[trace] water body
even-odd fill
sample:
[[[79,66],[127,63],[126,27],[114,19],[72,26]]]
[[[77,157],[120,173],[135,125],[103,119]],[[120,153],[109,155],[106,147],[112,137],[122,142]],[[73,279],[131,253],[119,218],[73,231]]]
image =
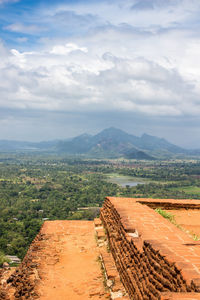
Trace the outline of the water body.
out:
[[[123,187],[126,187],[127,185],[131,187],[136,186],[139,184],[144,184],[148,182],[146,182],[141,180],[141,181],[136,178],[129,176],[118,175],[118,174],[115,175],[111,174],[113,175],[108,175],[108,180],[109,182],[117,184]]]

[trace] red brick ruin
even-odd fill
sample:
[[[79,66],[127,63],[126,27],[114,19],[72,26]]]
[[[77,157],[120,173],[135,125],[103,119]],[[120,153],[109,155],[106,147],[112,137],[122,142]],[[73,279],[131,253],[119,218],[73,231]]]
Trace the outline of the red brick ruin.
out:
[[[93,221],[49,221],[45,222],[39,233],[31,245],[21,265],[11,274],[10,270],[0,270],[0,299],[8,300],[21,299],[61,300],[112,299],[160,300],[175,299],[200,299],[200,241],[193,239],[200,230],[200,200],[171,200],[107,197],[101,210],[100,218]],[[178,216],[183,215],[184,222],[180,224],[173,224],[155,211],[156,208],[174,212]],[[96,237],[95,242],[94,233]]]
[[[183,208],[196,209],[200,209],[200,201],[182,200],[184,201],[174,200],[131,199],[123,198],[107,198],[101,211],[101,217],[108,236],[110,248],[116,264],[121,279],[130,299],[184,299],[188,299],[189,293],[191,293],[191,299],[200,299],[200,268],[200,242],[193,241],[190,237],[161,216],[151,209],[156,207],[165,208],[174,208],[179,209]]]

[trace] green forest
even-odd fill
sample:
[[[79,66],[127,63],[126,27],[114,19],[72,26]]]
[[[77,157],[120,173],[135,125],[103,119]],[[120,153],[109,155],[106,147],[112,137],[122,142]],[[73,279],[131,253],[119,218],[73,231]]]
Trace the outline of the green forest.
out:
[[[200,162],[193,160],[151,161],[123,160],[106,160],[84,159],[80,157],[75,157],[17,154],[1,154],[0,159],[0,257],[7,255],[16,255],[20,258],[23,258],[30,244],[38,232],[41,226],[45,220],[53,220],[58,219],[69,220],[76,219],[91,220],[99,214],[99,210],[106,196],[116,196],[160,198],[169,198],[182,199],[187,198],[200,199]],[[109,181],[108,176],[115,173],[119,176],[128,176],[138,181],[142,180],[142,183],[135,186],[126,185],[124,187]]]

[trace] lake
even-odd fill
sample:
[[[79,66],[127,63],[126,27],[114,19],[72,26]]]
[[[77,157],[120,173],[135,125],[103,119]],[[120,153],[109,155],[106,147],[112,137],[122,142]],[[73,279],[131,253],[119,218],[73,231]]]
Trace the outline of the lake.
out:
[[[109,174],[111,175],[107,175],[108,179],[109,182],[117,184],[123,187],[125,187],[127,185],[131,187],[136,186],[139,184],[145,184],[146,182],[142,180],[137,180],[139,179],[130,176],[126,176],[115,174],[117,175],[113,174]]]

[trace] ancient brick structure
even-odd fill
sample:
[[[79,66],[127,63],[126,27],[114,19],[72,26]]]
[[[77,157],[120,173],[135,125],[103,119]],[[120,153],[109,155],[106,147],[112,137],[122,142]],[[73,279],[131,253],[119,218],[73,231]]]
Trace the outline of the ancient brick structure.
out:
[[[101,217],[108,236],[111,251],[113,255],[119,274],[130,299],[136,299],[140,300],[149,299],[184,299],[188,299],[188,295],[192,299],[200,299],[200,270],[199,272],[200,262],[199,258],[200,252],[200,243],[193,241],[183,232],[147,206],[154,207],[172,207],[174,203],[176,206],[194,208],[199,209],[200,201],[195,201],[161,200],[117,198],[107,198],[101,210]]]
[[[141,199],[107,197],[101,210],[100,218],[93,221],[49,221],[45,222],[39,233],[32,243],[22,263],[14,272],[10,269],[0,270],[0,300],[30,299],[51,300],[61,300],[65,299],[76,300],[118,299],[123,300],[168,300],[172,299],[195,300],[200,299],[200,241],[193,240],[188,228],[200,233],[200,200],[175,200]],[[158,207],[162,209],[175,211],[180,216],[189,220],[190,225],[184,227],[176,226],[153,210]]]

